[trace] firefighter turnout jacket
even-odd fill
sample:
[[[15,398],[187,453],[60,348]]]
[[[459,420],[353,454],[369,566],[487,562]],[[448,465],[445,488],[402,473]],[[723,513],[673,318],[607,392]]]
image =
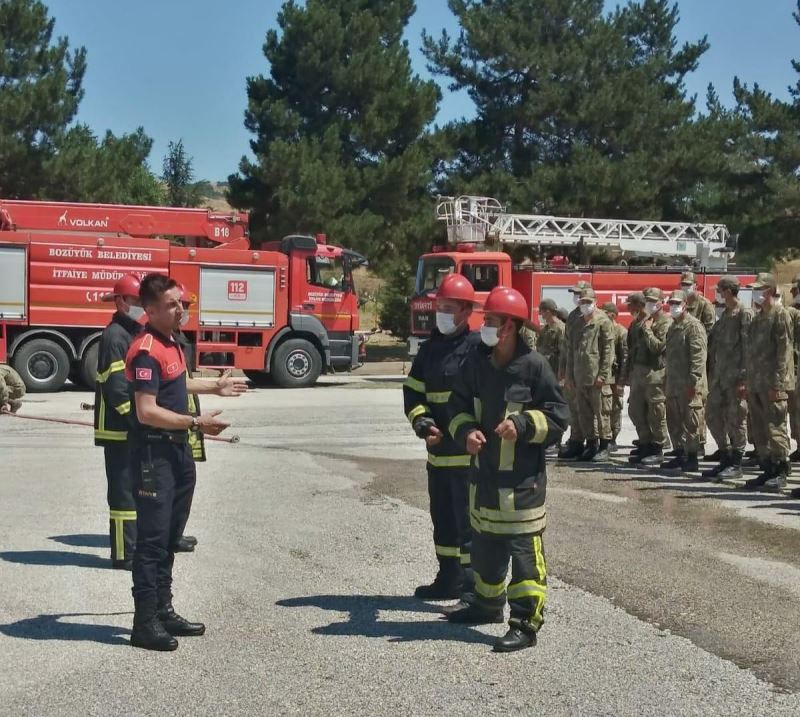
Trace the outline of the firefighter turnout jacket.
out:
[[[125,361],[130,345],[134,338],[143,331],[143,326],[126,315],[116,312],[101,336],[99,347],[95,395],[94,421],[95,445],[118,445],[126,442],[131,408],[128,380],[125,375]]]
[[[480,343],[480,335],[465,328],[454,335],[448,336],[434,329],[429,340],[422,344],[403,387],[405,414],[416,431],[425,419],[432,420],[443,435],[440,443],[428,449],[428,465],[440,468],[470,468],[471,458],[461,446],[457,445],[447,431],[449,420],[447,405],[455,382],[467,357]]]
[[[473,530],[505,537],[538,533],[544,530],[546,521],[545,501],[546,489],[545,449],[559,441],[568,424],[569,412],[557,380],[547,361],[518,340],[516,355],[508,365],[501,367],[494,366],[491,348],[482,345],[469,355],[447,405],[450,418],[448,431],[461,451],[465,451],[467,435],[476,428],[484,434],[486,443],[477,457],[470,487],[470,517]],[[516,442],[499,438],[494,431],[508,417],[514,422],[518,435]]]

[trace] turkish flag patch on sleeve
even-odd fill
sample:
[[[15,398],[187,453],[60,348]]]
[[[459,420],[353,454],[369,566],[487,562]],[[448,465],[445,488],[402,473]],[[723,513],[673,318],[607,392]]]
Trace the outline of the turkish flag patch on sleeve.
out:
[[[148,368],[136,368],[136,379],[142,381],[152,381],[152,369]]]

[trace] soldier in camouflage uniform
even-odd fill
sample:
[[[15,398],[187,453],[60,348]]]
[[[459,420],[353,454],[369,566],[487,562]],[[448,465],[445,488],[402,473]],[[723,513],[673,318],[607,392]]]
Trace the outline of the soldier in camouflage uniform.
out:
[[[750,287],[753,291],[753,302],[761,308],[755,313],[747,339],[747,380],[748,402],[752,417],[753,436],[763,472],[743,485],[748,488],[762,487],[776,492],[785,486],[790,470],[788,458],[790,447],[786,426],[788,403],[788,391],[794,388],[793,343],[792,321],[787,310],[778,301],[777,281],[772,274],[761,273]]]
[[[748,407],[746,397],[746,342],[753,316],[752,311],[742,305],[738,297],[740,287],[738,277],[727,276],[720,279],[714,293],[725,302],[724,308],[710,335],[709,342],[710,390],[707,405],[707,421],[712,434],[719,448],[720,456],[718,465],[701,474],[716,483],[742,477],[742,460],[747,442],[747,423]]]
[[[26,394],[26,387],[19,374],[7,364],[0,364],[0,411],[12,413],[16,413],[22,405],[21,398]]]
[[[800,274],[793,279],[791,288],[792,304],[787,309],[792,320],[794,334],[793,351],[795,374],[797,382],[793,390],[789,392],[789,413],[791,436],[797,443],[797,448],[790,456],[790,461],[800,461],[800,394],[797,383],[800,383]]]
[[[565,324],[556,316],[557,307],[554,301],[550,299],[544,299],[539,306],[540,326],[537,351],[549,362],[554,374],[558,375],[561,357],[564,352],[565,338]]]
[[[711,331],[715,321],[715,314],[714,307],[710,301],[697,291],[696,280],[696,275],[692,272],[684,272],[681,277],[680,287],[685,293],[687,297],[687,312],[701,322],[707,334]]]
[[[618,309],[614,303],[609,302],[603,306],[603,310],[611,321],[614,334],[614,360],[612,368],[612,383],[611,430],[612,436],[610,449],[616,449],[616,439],[621,431],[622,423],[622,412],[625,380],[623,374],[626,366],[628,350],[627,339],[627,331],[618,321]]]
[[[579,328],[582,322],[582,317],[579,307],[579,295],[582,290],[589,287],[588,282],[579,281],[569,290],[573,297],[575,307],[569,314],[565,323],[565,349],[561,356],[558,376],[560,380],[564,382],[564,394],[568,404],[570,415],[570,432],[568,441],[564,447],[559,453],[559,458],[566,460],[575,460],[581,457],[584,451],[585,436],[582,430],[578,415],[575,390],[570,388],[566,383],[567,367],[567,356],[575,351],[575,344],[577,336],[576,328]]]
[[[686,293],[681,290],[674,290],[668,300],[672,322],[667,332],[665,360],[666,366],[666,414],[669,433],[676,455],[669,461],[661,464],[661,468],[686,473],[698,470],[698,453],[700,445],[700,430],[703,423],[704,398],[707,392],[707,338],[704,326],[688,312]]]
[[[586,448],[578,460],[600,462],[609,460],[609,447],[611,439],[611,426],[610,421],[612,397],[611,392],[614,351],[614,337],[611,323],[605,313],[597,309],[595,291],[591,288],[584,288],[579,295],[579,309],[581,313],[581,324],[574,328],[574,350],[568,351],[565,385],[569,390],[575,391],[578,414],[582,432],[586,439]]]
[[[665,361],[666,337],[671,321],[663,312],[663,292],[657,288],[647,288],[644,293],[645,305],[642,317],[631,325],[628,335],[629,349],[627,377],[630,382],[629,415],[637,431],[639,443],[630,459],[630,463],[650,466],[659,465],[662,461],[664,447],[667,441],[665,381]]]

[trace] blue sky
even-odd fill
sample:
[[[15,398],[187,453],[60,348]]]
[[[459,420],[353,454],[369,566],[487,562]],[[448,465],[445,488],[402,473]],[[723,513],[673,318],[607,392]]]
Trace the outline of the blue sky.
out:
[[[69,36],[72,46],[84,45],[88,52],[88,69],[85,79],[85,96],[78,118],[100,133],[108,129],[120,134],[142,125],[155,142],[150,164],[159,172],[168,141],[181,138],[194,159],[197,178],[221,180],[236,169],[240,156],[249,151],[249,135],[242,124],[246,102],[245,77],[269,71],[261,50],[267,28],[274,26],[281,0],[88,0],[44,0],[56,20],[56,34]],[[697,73],[688,80],[688,89],[704,98],[706,85],[713,81],[724,101],[730,101],[732,78],[737,75],[747,82],[757,82],[779,96],[787,96],[787,87],[796,80],[789,59],[800,56],[800,33],[791,16],[796,0],[678,0],[681,16],[679,39],[693,40],[707,34],[712,45]],[[418,10],[409,27],[408,37],[416,70],[427,77],[424,60],[418,50],[423,29],[437,36],[442,28],[458,30],[445,0],[417,0]],[[464,95],[451,95],[446,91],[437,122],[443,122],[472,113],[469,99]]]

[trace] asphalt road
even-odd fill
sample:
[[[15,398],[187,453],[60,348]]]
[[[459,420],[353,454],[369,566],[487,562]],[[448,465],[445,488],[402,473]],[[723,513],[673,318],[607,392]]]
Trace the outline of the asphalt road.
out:
[[[545,540],[552,580],[546,622],[537,648],[513,655],[493,655],[489,646],[505,626],[455,627],[442,620],[437,608],[408,596],[435,571],[425,493],[424,453],[402,418],[399,383],[383,378],[337,382],[304,391],[257,390],[238,400],[207,399],[203,406],[224,408],[242,442],[236,445],[211,444],[209,462],[202,466],[189,531],[201,541],[196,553],[177,557],[175,589],[177,610],[208,625],[206,637],[182,640],[177,653],[152,655],[127,645],[132,616],[129,574],[109,569],[102,456],[88,429],[9,418],[0,419],[0,715],[218,714],[233,715],[516,715],[545,711],[549,715],[797,715],[800,704],[800,502],[628,469],[621,460],[608,470],[553,466],[550,472],[549,525]],[[90,421],[78,405],[89,393],[30,396],[23,413]]]

